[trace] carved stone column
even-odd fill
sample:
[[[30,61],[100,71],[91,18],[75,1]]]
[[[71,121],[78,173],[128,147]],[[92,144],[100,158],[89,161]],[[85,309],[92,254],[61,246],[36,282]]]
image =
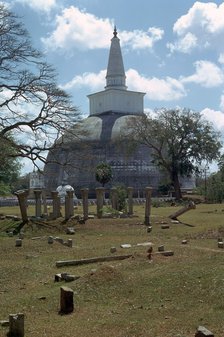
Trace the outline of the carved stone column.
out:
[[[88,188],[84,188],[79,191],[81,191],[83,206],[83,212],[84,220],[87,220],[88,218],[88,194],[89,190]]]
[[[146,187],[145,190],[145,199],[146,197],[145,206],[145,225],[149,226],[150,224],[151,205],[151,201],[152,187]]]
[[[74,192],[72,191],[66,191],[67,195],[65,197],[65,220],[67,220],[72,216],[74,215],[74,207],[73,196]]]
[[[112,187],[110,191],[111,197],[111,204],[112,208],[116,210],[118,209],[117,194],[117,190],[114,186],[113,189]]]
[[[105,189],[102,187],[98,187],[100,188],[96,188],[96,192],[97,204],[97,216],[98,218],[102,218],[102,216],[103,210],[102,212],[103,207],[104,195]]]
[[[128,213],[129,215],[133,215],[133,187],[129,187],[127,188],[128,194]]]
[[[36,203],[35,208],[36,206],[35,215],[37,217],[41,217],[41,195],[42,191],[40,190],[34,190],[34,194]]]
[[[17,196],[19,204],[21,215],[22,219],[24,223],[28,222],[27,207],[27,202],[28,190],[20,190],[16,192],[15,193],[16,197]]]

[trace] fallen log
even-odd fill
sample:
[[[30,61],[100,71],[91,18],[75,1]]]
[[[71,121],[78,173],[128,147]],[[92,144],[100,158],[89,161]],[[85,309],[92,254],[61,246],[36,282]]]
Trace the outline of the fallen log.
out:
[[[87,264],[92,263],[110,261],[117,260],[121,260],[126,259],[132,257],[132,253],[127,255],[107,256],[101,257],[99,257],[89,258],[77,260],[73,260],[57,261],[56,263],[56,267],[71,266],[79,265],[83,264]]]
[[[177,217],[192,209],[195,209],[196,207],[195,203],[194,202],[190,202],[187,206],[183,207],[179,210],[169,216],[170,219],[177,220]]]

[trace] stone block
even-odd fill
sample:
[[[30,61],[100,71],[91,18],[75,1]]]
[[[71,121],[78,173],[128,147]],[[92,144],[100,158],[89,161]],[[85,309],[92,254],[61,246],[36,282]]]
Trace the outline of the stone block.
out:
[[[74,235],[75,233],[75,229],[72,227],[67,227],[66,230],[66,234],[70,235]]]
[[[182,240],[181,244],[182,243],[183,244],[187,244],[188,242],[186,239]]]
[[[148,226],[147,229],[147,233],[150,233],[152,230],[152,226]]]
[[[163,224],[162,226],[161,224],[161,229],[169,229],[171,227],[167,224]]]
[[[158,248],[158,251],[161,252],[165,251],[164,245],[160,245]]]
[[[195,332],[195,337],[214,337],[214,334],[206,328],[202,326],[199,326],[196,333]]]
[[[174,252],[172,251],[166,251],[162,252],[162,255],[165,256],[173,256],[174,254]]]

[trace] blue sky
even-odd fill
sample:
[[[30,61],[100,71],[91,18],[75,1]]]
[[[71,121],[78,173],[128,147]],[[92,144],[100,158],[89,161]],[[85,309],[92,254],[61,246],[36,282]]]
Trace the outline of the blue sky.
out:
[[[10,5],[12,10],[22,17],[23,22],[31,35],[33,45],[44,52],[48,63],[54,65],[58,74],[58,84],[72,94],[74,103],[80,110],[84,116],[88,115],[88,100],[86,96],[91,93],[103,90],[105,83],[105,76],[111,39],[113,35],[113,29],[116,24],[121,44],[124,64],[126,72],[128,89],[146,93],[144,104],[146,110],[164,107],[170,108],[178,106],[188,108],[202,112],[205,117],[213,123],[217,129],[224,133],[224,1],[158,0],[22,0],[3,1]]]

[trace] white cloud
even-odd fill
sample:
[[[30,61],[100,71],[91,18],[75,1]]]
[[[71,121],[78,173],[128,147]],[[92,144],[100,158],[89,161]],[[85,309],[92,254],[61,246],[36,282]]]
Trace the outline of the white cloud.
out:
[[[41,38],[46,47],[54,50],[58,48],[68,50],[73,48],[84,49],[109,48],[110,44],[110,39],[107,37],[112,37],[114,26],[113,20],[106,18],[99,18],[92,14],[73,6],[64,9],[61,14],[56,16],[56,28],[47,38]],[[157,41],[161,40],[164,32],[160,28],[152,27],[147,31],[135,30],[132,32],[124,31],[118,32],[122,45],[126,46],[133,49],[141,49],[146,48],[151,49],[155,43]]]
[[[170,101],[177,100],[187,95],[186,94],[183,84],[179,81],[175,79],[170,77],[166,77],[165,79],[152,78],[148,78],[140,75],[135,69],[130,69],[126,72],[128,89],[131,90],[143,92],[146,92],[146,97],[151,100]],[[64,89],[80,88],[84,86],[88,87],[92,90],[103,90],[105,85],[105,81],[106,69],[97,74],[95,73],[84,73],[83,75],[75,76],[72,80],[61,87]]]
[[[155,42],[156,42],[162,39],[164,32],[164,31],[159,28],[154,27],[150,27],[147,32],[139,30],[135,30],[131,32],[126,31],[122,31],[118,34],[121,39],[121,45],[124,46],[130,47],[133,49],[150,49],[154,46]]]
[[[197,37],[193,34],[189,32],[181,39],[177,41],[173,44],[171,43],[167,43],[167,47],[170,49],[171,53],[175,51],[179,51],[185,53],[189,53],[196,47],[197,43]]]
[[[56,1],[58,0],[16,0],[16,2],[22,3],[22,4],[30,6],[33,10],[44,11],[49,12],[50,10],[56,6]]]
[[[183,77],[181,80],[182,83],[195,83],[199,84],[204,87],[209,88],[220,86],[224,81],[224,75],[221,69],[218,67],[213,63],[208,61],[201,60],[196,62],[195,63],[194,65],[196,69],[195,74],[192,75],[187,77]]]
[[[98,73],[99,74],[93,73],[85,73],[81,75],[76,76],[70,81],[65,84],[60,86],[62,88],[65,90],[69,90],[73,88],[78,88],[85,87],[83,86],[89,87],[93,90],[103,90],[101,89],[105,86],[105,82],[106,70],[103,70]]]
[[[217,45],[217,49],[221,47],[221,42],[224,36],[224,3],[221,3],[218,7],[218,5],[212,2],[205,3],[196,1],[190,9],[187,14],[180,17],[176,22],[173,27],[173,31],[177,34],[178,40],[174,44],[169,42],[168,47],[172,52],[176,50],[185,53],[191,51],[193,47],[207,48],[211,45]],[[189,39],[189,33],[190,34],[195,37],[195,40]]]
[[[155,77],[152,78],[148,77],[141,76],[137,71],[133,69],[129,69],[126,73],[127,79],[127,84],[130,90],[142,91],[146,92],[146,97],[151,100],[168,101],[177,100],[187,95],[186,94],[183,84],[179,81],[175,79],[170,77],[166,77],[165,79],[159,79]]]
[[[209,121],[214,124],[215,127],[220,130],[224,130],[224,113],[220,111],[213,110],[208,108],[205,108],[205,109],[201,111],[201,114]]]
[[[113,23],[108,19],[102,19],[98,18],[92,14],[82,11],[73,6],[67,8],[62,11],[62,15],[56,15],[56,28],[50,36],[46,38],[42,38],[42,40],[47,47],[52,49],[61,48],[69,49],[74,48],[87,49],[104,48],[108,48],[109,44],[108,35],[110,36],[113,28]]]

